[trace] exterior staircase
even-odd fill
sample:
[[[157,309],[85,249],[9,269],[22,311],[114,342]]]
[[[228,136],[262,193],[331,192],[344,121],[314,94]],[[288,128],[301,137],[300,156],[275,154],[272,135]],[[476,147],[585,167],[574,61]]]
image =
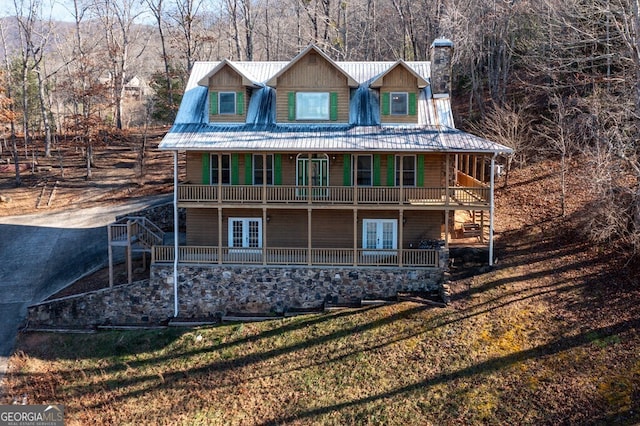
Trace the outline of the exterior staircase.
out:
[[[146,253],[151,253],[153,246],[163,244],[165,232],[161,230],[158,226],[145,217],[137,216],[127,216],[120,219],[108,226],[109,277],[109,283],[111,288],[113,285],[113,247],[124,247],[126,254],[128,277],[128,283],[132,282],[133,273],[132,268],[132,253],[142,253],[143,261],[143,267],[146,268]]]

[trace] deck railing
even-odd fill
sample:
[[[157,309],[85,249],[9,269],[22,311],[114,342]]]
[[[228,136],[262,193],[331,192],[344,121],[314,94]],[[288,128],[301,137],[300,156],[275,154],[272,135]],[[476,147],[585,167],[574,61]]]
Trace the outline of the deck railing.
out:
[[[483,185],[461,186],[447,188],[443,187],[357,187],[332,186],[316,186],[312,187],[284,185],[270,186],[238,185],[203,185],[183,184],[178,186],[178,202],[236,203],[240,204],[253,203],[264,203],[275,204],[279,203],[292,204],[298,203],[352,205],[361,204],[446,205],[479,206],[487,206],[489,198],[489,188]]]
[[[398,266],[439,267],[439,249],[412,249],[394,250],[384,249],[380,250],[370,249],[318,248],[309,250],[305,248],[242,248],[199,246],[178,246],[178,262],[184,264],[230,264],[285,265],[362,266]],[[152,254],[152,263],[174,263],[174,246],[154,246]]]

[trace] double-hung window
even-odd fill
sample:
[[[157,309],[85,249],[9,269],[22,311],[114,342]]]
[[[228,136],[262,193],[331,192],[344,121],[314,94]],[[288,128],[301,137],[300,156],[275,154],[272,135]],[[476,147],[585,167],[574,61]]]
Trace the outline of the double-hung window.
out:
[[[262,154],[253,154],[253,185],[262,185],[264,182],[264,173],[265,169],[264,158]],[[273,178],[274,174],[273,169],[273,154],[266,155],[266,185],[273,185],[274,180]]]
[[[236,114],[236,92],[219,92],[219,105],[218,110],[219,114]]]
[[[211,158],[210,162],[211,166],[211,175],[210,180],[211,184],[216,184],[220,183],[224,185],[231,184],[231,154],[211,154]],[[221,166],[219,163],[219,158],[221,161]]]
[[[356,155],[354,159],[355,163],[355,171],[356,175],[354,180],[355,180],[358,186],[372,186],[373,182],[373,163],[371,155]]]
[[[408,104],[408,92],[391,92],[390,97],[391,102],[391,106],[390,110],[392,115],[407,115],[409,111]]]
[[[396,156],[395,165],[395,175],[396,173],[395,184],[396,186],[400,186],[401,181],[403,186],[416,186],[416,157],[411,155],[412,156]]]

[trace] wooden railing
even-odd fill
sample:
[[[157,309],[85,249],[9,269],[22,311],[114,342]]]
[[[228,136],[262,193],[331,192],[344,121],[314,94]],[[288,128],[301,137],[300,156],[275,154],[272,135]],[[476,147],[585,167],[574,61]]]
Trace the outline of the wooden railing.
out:
[[[311,187],[283,185],[274,186],[228,185],[223,186],[183,184],[178,187],[178,202],[236,203],[240,204],[253,203],[286,204],[295,203],[348,205],[363,204],[446,205],[452,204],[467,206],[487,206],[489,198],[489,188],[483,185],[458,186],[449,188],[439,187],[355,187],[334,186],[322,187],[317,186]]]
[[[178,262],[184,264],[253,264],[276,265],[306,265],[343,266],[398,266],[439,267],[439,249],[419,249],[387,250],[361,249],[319,248],[310,250],[305,248],[240,248],[201,246],[178,246]],[[152,263],[174,263],[174,246],[154,246],[152,253]]]

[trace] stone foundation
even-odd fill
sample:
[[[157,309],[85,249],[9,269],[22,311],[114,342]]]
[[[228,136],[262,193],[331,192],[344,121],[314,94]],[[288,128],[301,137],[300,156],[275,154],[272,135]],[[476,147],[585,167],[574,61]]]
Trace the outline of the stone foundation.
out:
[[[291,311],[320,308],[327,304],[358,303],[364,299],[394,298],[398,292],[423,291],[441,293],[444,287],[445,270],[441,268],[314,267],[310,268],[283,266],[180,265],[178,269],[179,318],[203,320],[208,319],[215,320],[229,313],[282,314]],[[123,285],[79,295],[53,300],[29,307],[28,327],[83,328],[107,325],[153,325],[165,323],[174,316],[173,265],[151,265],[151,276],[149,281]]]

